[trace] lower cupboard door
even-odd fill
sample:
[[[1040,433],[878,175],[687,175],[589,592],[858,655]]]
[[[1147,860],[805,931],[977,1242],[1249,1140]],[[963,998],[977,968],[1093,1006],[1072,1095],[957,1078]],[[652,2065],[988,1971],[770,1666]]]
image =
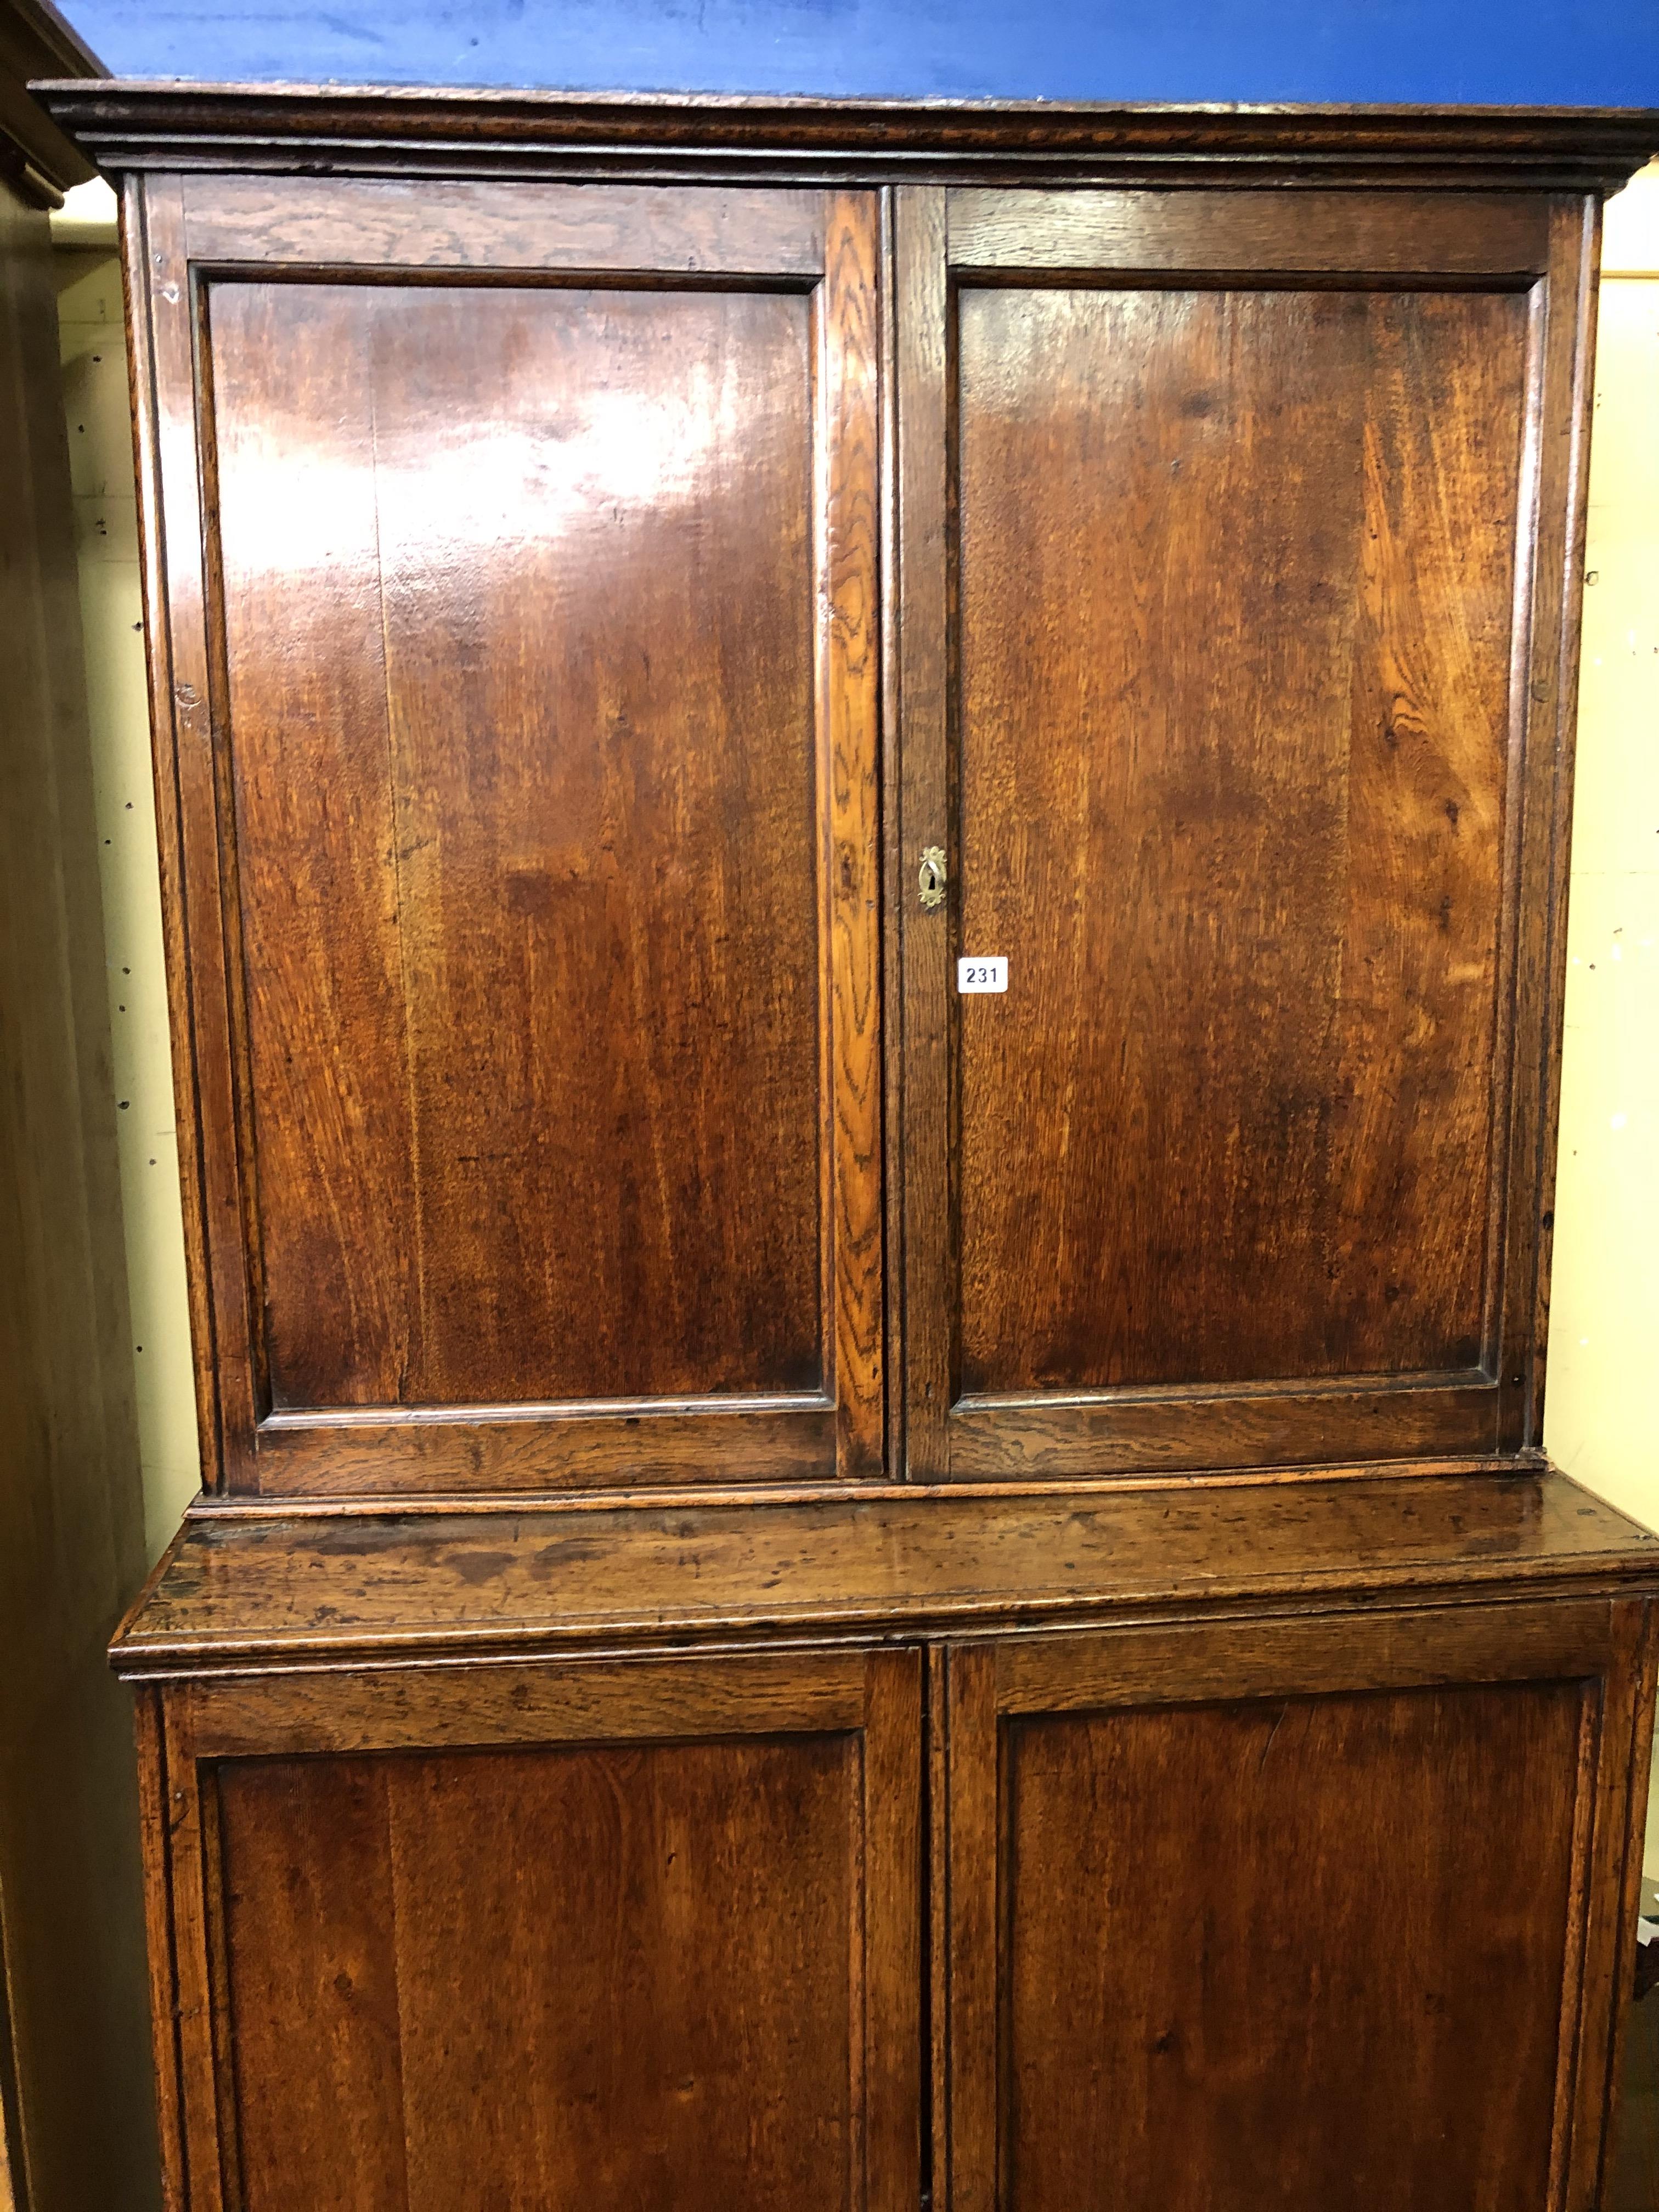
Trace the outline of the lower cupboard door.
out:
[[[499,1665],[201,1685],[167,1693],[164,1723],[179,2039],[173,2195],[198,2212],[915,2212],[920,2192],[921,1661],[915,1652],[855,1652],[550,1666]]]
[[[945,2022],[949,2092],[935,2106],[951,2212],[1585,2212],[1595,2203],[1615,2033],[1613,1995],[1628,1979],[1643,1793],[1631,1786],[1651,1694],[1642,1605],[1577,1600],[1421,1613],[1103,1632],[956,1647],[944,1658],[946,1742],[936,1753],[934,1853],[942,1875],[935,2004]]]

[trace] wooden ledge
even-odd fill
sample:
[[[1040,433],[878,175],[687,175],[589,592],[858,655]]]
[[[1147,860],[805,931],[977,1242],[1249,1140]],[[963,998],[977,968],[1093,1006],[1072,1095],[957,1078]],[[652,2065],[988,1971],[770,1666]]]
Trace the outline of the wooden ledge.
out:
[[[959,175],[1111,180],[1322,182],[1614,191],[1659,148],[1659,110],[1272,105],[1182,106],[749,97],[115,81],[96,88],[52,80],[33,88],[60,124],[106,168],[298,168],[329,173],[719,173],[756,180],[808,176],[877,181]]]
[[[123,1676],[699,1643],[778,1636],[890,1638],[1189,1610],[1195,1606],[1289,1609],[1497,1594],[1510,1587],[1543,1595],[1659,1581],[1659,1540],[1553,1470],[1100,1491],[1041,1496],[931,1495],[913,1498],[570,1510],[554,1507],[298,1515],[201,1506],[193,1510],[115,1641],[111,1657]]]

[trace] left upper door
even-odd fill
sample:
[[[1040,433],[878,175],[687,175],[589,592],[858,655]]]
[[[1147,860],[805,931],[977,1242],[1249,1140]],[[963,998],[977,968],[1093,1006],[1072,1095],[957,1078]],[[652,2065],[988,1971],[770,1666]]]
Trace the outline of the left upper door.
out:
[[[127,206],[155,715],[173,1002],[204,1453],[222,1488],[271,1496],[822,1479],[878,1471],[882,1427],[877,761],[878,251],[874,196],[811,191],[196,175],[135,181]]]

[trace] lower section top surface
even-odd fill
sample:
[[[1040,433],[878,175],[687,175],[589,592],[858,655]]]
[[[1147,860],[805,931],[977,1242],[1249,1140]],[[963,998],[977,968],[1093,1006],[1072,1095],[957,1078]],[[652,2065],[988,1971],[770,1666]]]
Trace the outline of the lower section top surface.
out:
[[[112,1657],[123,1674],[201,1671],[254,1661],[550,1649],[781,1632],[888,1636],[1071,1619],[1088,1613],[1311,1595],[1364,1597],[1509,1585],[1534,1589],[1659,1577],[1659,1540],[1552,1469],[1191,1485],[1014,1496],[936,1492],[849,1501],[581,1508],[510,1505],[405,1512],[252,1512],[204,1504],[193,1511],[116,1640]]]

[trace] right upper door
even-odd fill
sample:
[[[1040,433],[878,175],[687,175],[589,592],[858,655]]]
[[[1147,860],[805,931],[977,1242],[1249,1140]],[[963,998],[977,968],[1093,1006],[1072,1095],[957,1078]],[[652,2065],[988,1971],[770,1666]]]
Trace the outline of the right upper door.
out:
[[[1511,1451],[1535,1436],[1559,995],[1561,779],[1569,759],[1595,215],[1586,199],[1406,190],[915,191],[896,195],[899,783],[905,1462],[913,1478],[979,1478],[1322,1463]]]

